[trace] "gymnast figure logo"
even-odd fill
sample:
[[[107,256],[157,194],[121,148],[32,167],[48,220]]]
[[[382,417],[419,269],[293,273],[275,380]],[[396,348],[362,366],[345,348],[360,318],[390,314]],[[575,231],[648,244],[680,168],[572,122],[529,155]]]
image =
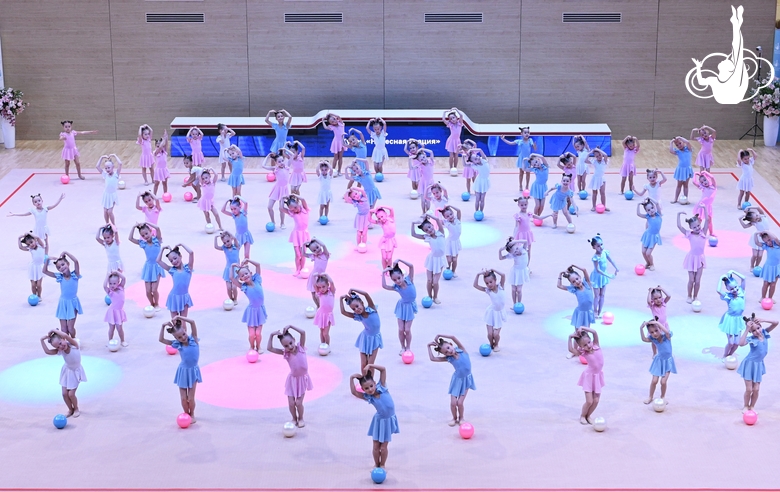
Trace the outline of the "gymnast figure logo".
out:
[[[732,25],[732,52],[728,55],[721,53],[713,53],[708,55],[702,60],[692,59],[696,66],[687,73],[685,80],[686,88],[693,96],[704,99],[712,97],[720,104],[736,104],[749,99],[761,89],[769,85],[774,78],[774,67],[770,61],[759,56],[743,46],[743,40],[741,29],[743,18],[743,5],[736,8],[731,6],[732,14],[730,21]],[[749,96],[745,96],[750,82],[757,73],[760,61],[764,61],[769,68],[769,74],[766,84],[759,86]],[[717,66],[718,72],[702,68],[703,64],[710,58],[721,59]]]

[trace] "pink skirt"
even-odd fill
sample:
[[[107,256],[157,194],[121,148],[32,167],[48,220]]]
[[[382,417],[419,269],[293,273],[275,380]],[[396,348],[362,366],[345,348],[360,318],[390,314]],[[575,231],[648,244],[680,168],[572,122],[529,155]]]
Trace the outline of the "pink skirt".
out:
[[[463,169],[463,177],[466,179],[471,179],[476,178],[477,174],[478,174],[476,170],[471,166],[465,166]]]
[[[126,312],[122,309],[118,310],[110,307],[107,311],[103,321],[110,324],[118,325],[122,324],[127,321]]]
[[[214,198],[212,194],[212,196],[208,196],[204,193],[200,199],[197,204],[198,209],[204,212],[208,212],[212,209],[214,202]]]
[[[577,384],[582,387],[584,392],[592,392],[600,394],[602,389],[605,385],[603,371],[601,371],[597,374],[589,373],[586,369],[581,375]]]
[[[420,169],[418,168],[410,168],[407,174],[407,177],[414,182],[419,182],[421,175]]]
[[[307,290],[312,293],[316,292],[315,291],[314,283],[318,274],[321,274],[325,272],[316,271],[312,271],[307,281]]]
[[[343,142],[343,138],[334,136],[330,148],[331,153],[336,154],[345,150],[347,150]]]
[[[72,160],[76,157],[81,155],[80,154],[77,148],[78,147],[64,147],[61,154],[61,158],[64,160]]]
[[[534,242],[534,237],[533,232],[529,230],[530,231],[519,231],[516,238],[515,239],[519,240],[523,240],[527,241],[527,243],[530,247],[530,244]]]
[[[369,223],[369,216],[367,213],[366,215],[356,214],[354,221],[354,228],[358,231],[363,231],[367,230]]]
[[[158,166],[154,168],[154,173],[153,180],[160,182],[167,180],[170,176],[169,169],[165,166]]]
[[[150,168],[152,167],[154,163],[154,159],[153,155],[149,154],[142,153],[140,157],[140,159],[139,163],[141,168]]]
[[[288,242],[294,243],[292,244],[297,247],[301,247],[310,240],[310,236],[308,230],[293,230],[290,235]],[[312,278],[312,276],[309,277]]]
[[[296,187],[301,185],[303,183],[307,182],[306,174],[303,172],[293,172],[290,177],[289,182],[290,186]]]
[[[702,269],[706,268],[706,260],[705,255],[694,255],[689,252],[684,258],[683,267],[686,271],[691,272],[696,272]]]
[[[395,236],[387,237],[383,236],[380,240],[378,244],[380,250],[384,251],[388,251],[392,252],[397,246],[397,242]]]
[[[192,155],[193,166],[197,166],[200,167],[205,163],[205,159],[204,155],[202,151],[194,153]]]
[[[628,177],[630,173],[635,175],[636,173],[636,167],[634,163],[629,164],[624,162],[621,168],[621,169],[620,173],[621,177]]]
[[[290,374],[287,378],[285,384],[285,395],[288,396],[297,398],[305,395],[306,390],[312,390],[313,386],[308,374],[297,377]]]
[[[327,311],[321,308],[319,308],[316,312],[313,324],[321,329],[327,328],[329,326],[334,326],[335,322],[332,310]]]
[[[705,169],[710,169],[714,161],[713,155],[710,153],[700,152],[697,156],[695,165]]]
[[[269,194],[269,198],[273,200],[280,200],[285,197],[290,195],[290,190],[289,185],[285,184],[284,186],[279,186],[278,182],[272,189],[271,193]]]
[[[448,138],[445,144],[445,149],[450,153],[457,153],[458,149],[461,144],[460,136],[451,134]]]

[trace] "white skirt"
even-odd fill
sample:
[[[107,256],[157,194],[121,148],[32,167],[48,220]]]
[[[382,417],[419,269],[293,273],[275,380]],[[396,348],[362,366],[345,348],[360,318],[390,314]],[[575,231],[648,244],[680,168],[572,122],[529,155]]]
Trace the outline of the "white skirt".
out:
[[[462,248],[461,242],[459,238],[452,240],[447,236],[445,243],[445,255],[448,256],[458,256],[458,255]]]
[[[109,193],[111,192],[104,192],[102,200],[102,205],[104,209],[109,209],[113,208],[116,204],[118,200],[118,192]]]
[[[512,275],[510,281],[510,285],[515,286],[522,286],[526,282],[530,280],[529,273],[529,269],[526,267],[512,267]]]
[[[433,254],[429,254],[426,258],[425,262],[425,266],[426,270],[433,272],[435,274],[442,272],[447,265],[446,258],[445,256],[434,256]]]
[[[506,310],[504,309],[499,311],[495,310],[492,305],[488,306],[485,312],[484,318],[485,324],[494,328],[502,328],[504,320],[506,322]]]

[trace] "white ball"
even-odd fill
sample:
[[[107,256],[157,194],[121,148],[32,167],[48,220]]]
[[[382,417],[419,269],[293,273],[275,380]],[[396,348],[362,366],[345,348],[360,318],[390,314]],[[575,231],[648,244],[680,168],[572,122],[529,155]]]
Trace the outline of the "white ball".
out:
[[[594,420],[593,427],[595,431],[599,432],[603,432],[606,428],[607,426],[606,419],[602,417],[599,417]]]
[[[207,223],[205,227],[205,230],[207,234],[213,234],[215,230],[214,225],[210,223]]]
[[[698,301],[693,301],[691,305],[693,311],[697,313],[702,311],[702,306],[701,302],[697,300]]]
[[[569,223],[566,227],[566,229],[569,234],[573,234],[576,230],[574,223]]]
[[[678,203],[684,204],[682,205],[688,204],[688,199],[685,195],[681,195],[678,200],[680,202]]]
[[[732,356],[727,356],[724,362],[727,369],[731,370],[735,370],[738,366],[738,361],[737,357],[732,355]]]
[[[109,351],[113,352],[117,352],[119,349],[120,345],[118,340],[114,339],[113,339],[108,342],[108,347]]]
[[[417,190],[412,190],[410,193],[410,198],[413,200],[417,199],[419,196],[419,194]]]
[[[367,245],[364,243],[359,243],[358,246],[358,252],[361,253],[366,253],[367,249]]]
[[[155,313],[154,307],[152,306],[146,306],[143,311],[143,313],[146,318],[150,318],[154,317]]]
[[[305,310],[305,314],[307,318],[314,318],[315,316],[316,311],[314,307],[310,306],[307,306]]]
[[[292,422],[286,422],[283,427],[283,431],[284,437],[289,438],[294,437],[296,433],[297,429],[296,425]]]
[[[652,406],[655,412],[659,412],[659,413],[664,411],[666,406],[666,402],[662,399],[658,398],[654,400],[653,399]]]
[[[321,343],[318,348],[318,351],[319,355],[324,356],[328,355],[330,353],[330,349],[328,344],[326,343]]]
[[[226,299],[223,303],[223,309],[227,311],[231,311],[234,307],[235,306],[234,302],[230,299]]]
[[[126,184],[124,180],[119,180],[117,184],[118,185],[118,189],[123,190],[126,188]]]
[[[300,271],[300,277],[304,279],[308,279],[311,273],[310,269],[307,266]]]
[[[450,176],[455,177],[459,176],[458,175],[458,171],[457,168],[452,167],[454,168],[450,168]]]

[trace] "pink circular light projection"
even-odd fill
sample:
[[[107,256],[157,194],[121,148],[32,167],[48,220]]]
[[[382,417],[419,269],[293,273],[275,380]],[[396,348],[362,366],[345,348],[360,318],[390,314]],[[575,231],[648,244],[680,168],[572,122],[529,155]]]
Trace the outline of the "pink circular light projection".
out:
[[[198,385],[197,400],[219,407],[246,410],[281,408],[287,408],[288,404],[287,396],[283,392],[289,369],[287,362],[280,355],[264,353],[255,364],[248,363],[244,355],[215,362],[201,367],[203,382]],[[334,390],[342,381],[343,375],[338,367],[320,357],[308,356],[309,373],[315,389],[306,392],[305,401],[310,401],[326,395]]]
[[[715,232],[718,239],[718,243],[716,247],[710,247],[708,243],[705,248],[705,256],[723,258],[741,258],[750,257],[752,253],[748,243],[750,236],[748,233],[728,231],[716,231]],[[673,243],[675,247],[685,252],[689,251],[690,247],[688,239],[680,233],[673,238]]]

